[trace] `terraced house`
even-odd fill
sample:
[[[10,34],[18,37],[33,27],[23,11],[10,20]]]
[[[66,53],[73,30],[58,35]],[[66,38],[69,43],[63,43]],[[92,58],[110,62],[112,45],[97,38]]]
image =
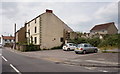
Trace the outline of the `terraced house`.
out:
[[[71,37],[70,33],[74,31],[68,26],[60,19],[54,14],[52,10],[50,10],[46,9],[46,12],[36,17],[28,22],[27,21],[26,27],[26,31],[27,41],[36,45],[40,45],[40,48],[43,49],[47,49],[62,45],[65,41],[66,40],[70,40],[68,39],[73,38],[75,37]]]

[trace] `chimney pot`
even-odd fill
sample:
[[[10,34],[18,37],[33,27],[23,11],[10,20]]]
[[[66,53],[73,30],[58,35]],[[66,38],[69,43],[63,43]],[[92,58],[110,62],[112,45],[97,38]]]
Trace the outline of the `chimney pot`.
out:
[[[53,13],[53,11],[48,9],[46,9],[46,12],[51,13]]]

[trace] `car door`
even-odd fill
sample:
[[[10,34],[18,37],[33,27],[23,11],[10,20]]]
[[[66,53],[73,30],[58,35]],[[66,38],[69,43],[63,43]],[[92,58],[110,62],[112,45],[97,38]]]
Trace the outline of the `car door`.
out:
[[[93,50],[94,50],[92,45],[88,44],[89,50],[89,52],[93,52]]]
[[[73,49],[77,48],[76,47],[75,43],[74,45],[73,43]]]
[[[84,46],[84,50],[86,50],[86,52],[90,52],[89,47],[86,43]]]
[[[72,49],[75,49],[75,44],[72,44]]]
[[[73,49],[73,44],[69,44],[70,49]]]

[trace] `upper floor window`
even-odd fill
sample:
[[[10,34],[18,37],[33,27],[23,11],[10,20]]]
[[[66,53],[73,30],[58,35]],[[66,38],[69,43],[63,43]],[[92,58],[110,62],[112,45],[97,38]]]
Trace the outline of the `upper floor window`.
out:
[[[35,22],[36,24],[36,20],[35,18]]]
[[[30,28],[28,31],[28,35],[30,35]]]
[[[35,27],[35,34],[37,31],[37,27]]]
[[[9,41],[11,42],[11,38]]]
[[[4,40],[7,41],[7,39]]]
[[[102,30],[102,32],[105,32],[105,30]]]

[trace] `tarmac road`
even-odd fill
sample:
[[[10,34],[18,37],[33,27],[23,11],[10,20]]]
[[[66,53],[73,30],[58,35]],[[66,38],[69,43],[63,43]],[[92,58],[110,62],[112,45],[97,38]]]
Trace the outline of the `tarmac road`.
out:
[[[14,72],[18,73],[29,72],[94,72],[94,71],[83,68],[85,67],[71,66],[60,64],[56,64],[52,62],[43,60],[41,59],[34,58],[18,54],[9,51],[4,48],[3,47],[2,58],[2,71],[3,73],[8,72]]]
[[[115,73],[114,72],[118,72],[118,68],[112,68],[96,67],[92,67],[82,66],[78,66],[70,64],[69,65],[67,64],[56,63],[54,62],[45,60],[38,58],[40,56],[37,56],[37,58],[33,57],[29,57],[27,54],[27,56],[20,54],[16,54],[19,53],[19,52],[16,53],[9,50],[10,49],[3,48],[3,51],[1,57],[2,55],[2,70],[3,74],[5,73],[12,72],[19,74],[29,72],[84,72],[86,74],[87,71],[87,74],[88,74],[88,72],[93,74],[94,73],[96,74],[97,71],[97,74],[101,73],[99,74],[106,73],[104,74],[111,72],[112,72],[114,73],[112,74],[117,74]],[[80,62],[80,58],[77,58],[74,60],[72,60],[76,62],[75,60],[76,60]],[[90,57],[92,56],[85,56],[87,57],[88,57],[88,58],[85,58],[83,59],[88,59]],[[85,57],[83,54],[82,57]],[[97,61],[93,61],[91,62],[95,62]],[[71,54],[73,53],[71,52],[70,52]],[[87,61],[90,62],[90,61],[91,60]],[[68,51],[67,53],[69,53]],[[70,62],[71,64],[71,61]]]

